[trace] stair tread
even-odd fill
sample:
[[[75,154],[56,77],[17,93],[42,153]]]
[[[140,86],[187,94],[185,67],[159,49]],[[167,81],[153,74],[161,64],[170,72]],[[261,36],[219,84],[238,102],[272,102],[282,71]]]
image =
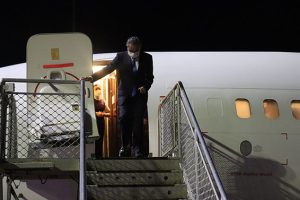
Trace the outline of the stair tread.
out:
[[[172,172],[118,172],[103,173],[93,172],[87,172],[87,176],[88,184],[107,185],[142,185],[140,184],[149,185],[155,185],[153,184],[160,185],[171,185],[178,184],[183,182],[182,173],[181,171],[174,171]]]
[[[183,182],[182,171],[180,167],[178,158],[170,158],[152,157],[150,158],[114,158],[92,159],[87,159],[87,183],[88,199],[91,200],[119,200],[117,199],[124,200],[164,200],[187,199],[187,191],[186,186]]]
[[[87,170],[90,171],[140,171],[144,171],[151,170],[149,171],[160,170],[178,170],[179,168],[179,160],[177,159],[169,159],[163,158],[165,159],[157,158],[146,158],[141,159],[129,158],[115,159],[117,158],[109,158],[111,159],[107,159],[93,160],[91,159],[87,161]]]
[[[91,186],[87,186],[87,189],[89,198],[108,200],[113,199],[115,200],[120,199],[120,200],[145,199],[149,200],[150,199],[183,199],[187,198],[187,194],[186,187],[184,184],[175,184],[177,185],[169,186],[137,186],[131,187],[133,186],[127,187],[123,186],[115,187],[107,187]]]

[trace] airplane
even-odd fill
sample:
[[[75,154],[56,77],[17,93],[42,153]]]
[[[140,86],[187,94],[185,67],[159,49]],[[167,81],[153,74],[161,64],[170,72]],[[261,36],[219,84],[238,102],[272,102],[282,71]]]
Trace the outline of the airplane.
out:
[[[230,189],[229,199],[300,199],[300,160],[297,151],[300,141],[300,135],[299,131],[300,125],[300,81],[298,77],[300,73],[300,54],[293,52],[150,52],[153,57],[154,73],[154,82],[149,91],[148,108],[148,116],[146,121],[149,155],[153,157],[160,156],[159,148],[158,119],[158,110],[160,103],[177,82],[181,81],[186,91],[201,130],[205,136],[207,145],[211,150],[212,156],[222,181],[225,189]],[[21,192],[29,199],[58,199],[62,196],[66,199],[75,199],[77,187],[73,181],[49,180],[56,194],[51,194],[47,187],[39,187],[39,193],[35,190],[40,181],[32,181],[29,185],[21,184]],[[0,68],[0,78],[26,78],[26,63],[22,63]],[[104,92],[111,106],[115,106],[116,98],[115,74],[112,74],[99,81],[104,87]],[[101,70],[102,65],[107,65],[115,56],[117,52],[93,54],[94,71]],[[113,141],[107,136],[105,156],[114,156],[119,144],[117,140]],[[108,131],[116,131],[116,121],[112,120],[109,125]],[[68,189],[62,193],[55,189],[63,186]]]

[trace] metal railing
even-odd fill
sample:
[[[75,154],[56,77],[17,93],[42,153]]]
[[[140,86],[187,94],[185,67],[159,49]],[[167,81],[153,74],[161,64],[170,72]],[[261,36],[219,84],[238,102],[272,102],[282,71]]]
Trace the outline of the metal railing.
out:
[[[178,82],[165,98],[162,101],[159,108],[159,114],[160,156],[165,156],[179,157],[184,176],[184,180],[187,186],[188,192],[188,198],[194,200],[207,199],[226,200],[227,198],[222,184],[210,155],[204,139],[184,88],[181,82]]]
[[[41,161],[49,159],[69,159],[71,158],[80,159],[80,172],[79,176],[80,200],[86,199],[85,150],[86,133],[85,128],[85,84],[84,80],[79,81],[34,79],[2,79],[0,87],[1,91],[0,100],[1,108],[0,141],[0,164],[6,161],[15,160],[24,162],[37,159]],[[22,88],[22,91],[14,91],[14,84],[22,84],[26,86],[32,84],[35,88],[39,87],[39,92],[23,92],[27,89]]]

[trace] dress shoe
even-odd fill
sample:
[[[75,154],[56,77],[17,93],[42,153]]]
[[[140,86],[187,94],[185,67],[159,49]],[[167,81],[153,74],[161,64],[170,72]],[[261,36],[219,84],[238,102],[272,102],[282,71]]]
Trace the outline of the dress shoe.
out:
[[[136,147],[133,147],[131,153],[132,157],[139,158],[145,157],[143,155],[143,154],[138,146],[134,146]]]
[[[125,151],[123,147],[121,147],[121,149],[119,151],[119,157],[124,157],[125,155]]]
[[[133,156],[136,158],[143,158],[144,157],[142,153],[137,153]]]
[[[127,147],[128,148],[121,147],[121,149],[119,151],[119,157],[130,157],[130,146],[129,148]]]

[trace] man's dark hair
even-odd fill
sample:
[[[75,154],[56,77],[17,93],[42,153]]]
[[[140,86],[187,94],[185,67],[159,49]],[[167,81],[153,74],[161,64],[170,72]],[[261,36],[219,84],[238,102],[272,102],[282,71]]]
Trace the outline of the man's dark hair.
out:
[[[129,38],[128,39],[126,43],[126,47],[127,46],[130,44],[132,44],[136,46],[141,47],[141,41],[140,40],[137,36],[133,36]]]

